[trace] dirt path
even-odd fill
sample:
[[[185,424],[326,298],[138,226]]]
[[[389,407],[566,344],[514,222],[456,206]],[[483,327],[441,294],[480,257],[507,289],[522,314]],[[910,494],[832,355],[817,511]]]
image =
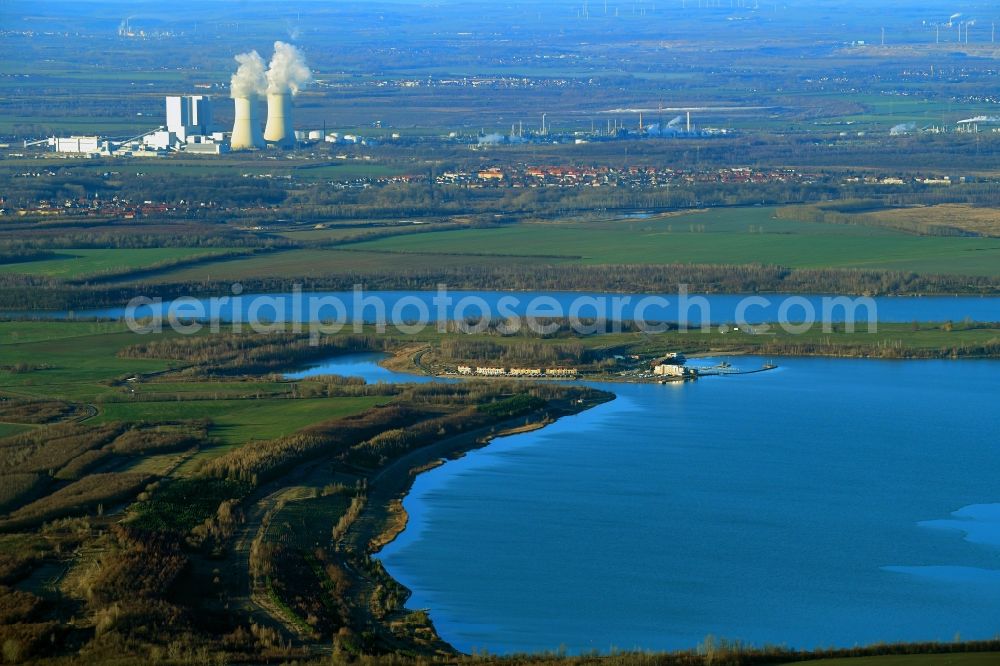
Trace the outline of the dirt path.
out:
[[[317,468],[323,465],[329,465],[329,461],[315,460],[303,464],[287,475],[265,484],[251,495],[245,502],[244,520],[233,538],[232,554],[234,558],[233,571],[235,593],[230,600],[233,606],[247,614],[256,623],[276,629],[283,635],[302,645],[311,644],[311,641],[302,641],[298,631],[269,600],[265,590],[256,584],[250,572],[250,555],[253,542],[265,527],[265,517],[276,508],[282,499],[288,499],[305,485],[309,477],[319,472]]]

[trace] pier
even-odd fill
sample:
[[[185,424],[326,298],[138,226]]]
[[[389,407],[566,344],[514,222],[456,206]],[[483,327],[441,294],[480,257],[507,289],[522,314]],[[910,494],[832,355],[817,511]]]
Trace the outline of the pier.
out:
[[[768,363],[759,368],[751,369],[743,369],[735,368],[725,362],[718,365],[705,368],[693,368],[696,377],[709,376],[738,375],[754,374],[776,369],[778,366],[772,363]]]

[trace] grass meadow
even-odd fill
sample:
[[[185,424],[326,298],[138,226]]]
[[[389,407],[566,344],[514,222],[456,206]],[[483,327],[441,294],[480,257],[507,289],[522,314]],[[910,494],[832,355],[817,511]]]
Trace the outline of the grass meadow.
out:
[[[565,217],[553,220],[536,220],[489,228],[463,228],[417,233],[408,225],[397,225],[398,234],[369,241],[358,240],[366,232],[390,230],[384,226],[332,226],[280,232],[283,237],[303,243],[303,247],[242,257],[223,257],[226,248],[86,249],[59,250],[56,257],[0,265],[0,273],[33,275],[68,280],[115,274],[115,282],[132,282],[129,272],[154,269],[140,278],[155,283],[263,278],[304,278],[350,273],[362,276],[469,266],[553,264],[572,265],[631,264],[763,264],[805,269],[870,269],[922,274],[1000,276],[1000,238],[921,235],[889,227],[881,218],[870,223],[846,224],[801,221],[788,216],[776,217],[774,208],[750,207],[654,215],[646,219]],[[922,208],[897,214],[925,220],[936,211]],[[962,212],[955,207],[938,207],[951,221]],[[193,265],[156,266],[189,259],[199,260]],[[985,223],[979,217],[968,222],[977,228]]]
[[[208,433],[224,447],[231,447],[253,440],[268,439],[291,433],[310,424],[360,412],[372,406],[386,402],[385,397],[294,398],[290,383],[278,381],[220,381],[174,376],[171,381],[122,383],[123,379],[136,374],[157,373],[184,365],[168,359],[127,359],[118,357],[118,350],[145,340],[116,323],[68,322],[0,322],[0,366],[11,367],[18,363],[27,363],[31,369],[19,372],[0,370],[0,395],[18,398],[67,400],[92,404],[96,413],[86,421],[95,424],[114,421],[131,422],[154,422],[205,419],[212,422]],[[19,423],[0,423],[0,436],[17,433],[29,427]]]
[[[210,419],[213,424],[209,429],[209,434],[219,439],[222,444],[232,446],[255,440],[271,439],[289,434],[313,423],[332,419],[363,411],[368,408],[387,401],[384,397],[329,398],[304,399],[279,398],[213,399],[150,401],[146,400],[128,403],[108,403],[101,405],[99,415],[92,421],[96,423],[108,421],[144,421],[200,419]]]
[[[924,236],[880,226],[816,223],[774,217],[774,208],[723,209],[657,216],[646,219],[580,219],[571,217],[550,221],[535,221],[490,228],[468,228],[418,233],[406,233],[334,248],[301,248],[232,260],[205,261],[195,266],[169,267],[145,278],[155,282],[201,281],[211,279],[236,280],[257,277],[310,277],[349,272],[364,274],[467,266],[544,263],[577,265],[624,264],[765,264],[807,269],[878,269],[917,273],[992,276],[1000,275],[1000,241],[995,238]],[[349,233],[333,228],[285,234],[302,242],[348,240],[365,231],[353,227]]]
[[[139,270],[167,262],[207,257],[224,253],[225,249],[183,248],[166,248],[92,249],[73,249],[56,251],[53,257],[32,261],[5,263],[0,263],[0,273],[9,274],[24,274],[70,280],[75,280],[112,273]]]
[[[873,227],[823,224],[774,219],[768,209],[733,209],[722,211],[699,212],[658,220],[633,220],[610,223],[519,224],[501,228],[457,230],[402,237],[392,237],[356,244],[357,249],[403,253],[429,253],[476,256],[553,256],[578,264],[659,264],[682,263],[729,264],[772,264],[795,268],[855,268],[977,275],[1000,274],[1000,243],[996,239],[980,238],[920,236]]]

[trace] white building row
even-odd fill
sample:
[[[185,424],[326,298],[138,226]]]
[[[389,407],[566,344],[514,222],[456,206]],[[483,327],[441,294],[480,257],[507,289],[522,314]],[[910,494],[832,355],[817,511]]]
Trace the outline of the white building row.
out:
[[[458,374],[468,376],[509,377],[576,377],[578,373],[577,369],[563,368],[550,368],[544,370],[540,368],[512,368],[508,369],[501,367],[473,367],[465,365],[461,365],[457,367]]]

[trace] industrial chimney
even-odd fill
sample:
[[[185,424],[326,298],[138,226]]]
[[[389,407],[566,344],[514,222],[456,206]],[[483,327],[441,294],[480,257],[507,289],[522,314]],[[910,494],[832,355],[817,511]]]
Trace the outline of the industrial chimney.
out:
[[[295,148],[295,134],[292,126],[291,107],[291,95],[288,91],[281,93],[269,93],[267,97],[268,114],[264,134],[264,138],[267,143],[283,148]]]
[[[259,128],[257,117],[257,97],[234,97],[235,118],[230,145],[231,150],[236,151],[257,149],[264,148],[265,144]]]
[[[291,98],[311,81],[311,73],[305,62],[303,54],[293,45],[278,41],[274,45],[274,53],[266,73],[267,85],[268,116],[265,128],[264,139],[268,144],[283,148],[293,148],[295,144],[295,135],[292,125]]]
[[[267,85],[263,60],[255,50],[236,55],[234,59],[240,64],[231,79],[231,94],[235,107],[235,119],[229,148],[235,151],[256,149],[265,147],[264,141],[261,135],[257,118],[257,108],[260,96],[266,89]]]

